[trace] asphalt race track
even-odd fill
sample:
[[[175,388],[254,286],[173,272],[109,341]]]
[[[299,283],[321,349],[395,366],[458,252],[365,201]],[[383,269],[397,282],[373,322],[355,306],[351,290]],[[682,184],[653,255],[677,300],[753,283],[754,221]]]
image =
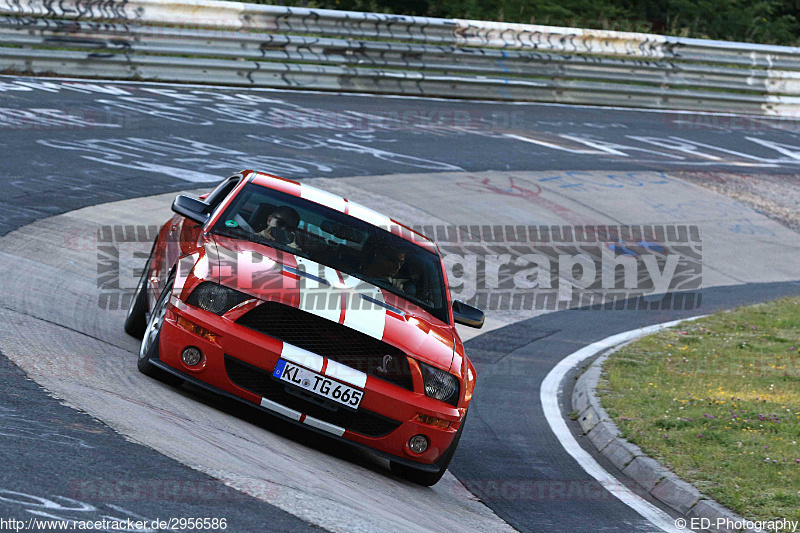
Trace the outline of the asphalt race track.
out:
[[[246,162],[290,178],[360,176],[383,174],[497,170],[588,171],[719,169],[794,173],[800,164],[797,122],[750,117],[614,110],[600,108],[482,103],[211,88],[119,83],[68,82],[0,77],[0,126],[3,132],[3,153],[18,155],[3,158],[3,229],[4,233],[36,219],[79,207],[173,190],[195,183],[211,182]],[[580,187],[581,175],[560,178],[564,185]]]
[[[564,450],[546,423],[539,398],[541,381],[559,360],[594,341],[631,329],[800,292],[800,242],[797,233],[740,202],[680,179],[676,172],[707,171],[786,177],[799,173],[800,153],[796,123],[751,117],[532,104],[509,104],[167,85],[0,77],[0,272],[2,283],[0,343],[0,449],[5,467],[0,475],[0,517],[23,519],[54,517],[70,519],[225,517],[229,531],[393,531],[500,530],[541,531],[662,531],[596,483]],[[448,474],[436,487],[422,489],[392,476],[383,461],[186,387],[174,390],[137,373],[134,363],[138,343],[121,330],[125,311],[119,300],[107,298],[109,264],[117,275],[117,293],[132,288],[148,239],[103,246],[101,229],[116,226],[145,228],[167,220],[171,198],[178,191],[199,191],[242,168],[253,168],[312,183],[410,223],[435,225],[484,224],[674,224],[698,226],[702,235],[702,305],[696,309],[519,311],[504,308],[488,314],[486,331],[466,342],[479,374],[469,422]]]

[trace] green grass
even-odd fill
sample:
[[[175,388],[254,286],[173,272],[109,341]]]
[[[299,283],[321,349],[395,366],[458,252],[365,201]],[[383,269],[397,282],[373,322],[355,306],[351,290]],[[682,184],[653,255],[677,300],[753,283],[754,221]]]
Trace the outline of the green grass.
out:
[[[625,437],[707,495],[746,517],[761,519],[782,518],[800,520],[800,354],[800,298],[791,298],[720,313],[648,336],[617,351],[603,364],[604,374],[598,389],[602,404],[617,424]]]

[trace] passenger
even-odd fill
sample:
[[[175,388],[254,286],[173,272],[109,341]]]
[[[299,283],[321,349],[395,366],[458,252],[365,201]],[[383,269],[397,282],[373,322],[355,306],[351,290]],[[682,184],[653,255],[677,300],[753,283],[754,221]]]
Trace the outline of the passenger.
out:
[[[296,231],[300,221],[300,217],[294,209],[288,206],[283,205],[277,207],[268,215],[266,227],[261,231],[256,233],[267,240],[279,242],[295,249],[300,250],[300,246],[296,243]]]

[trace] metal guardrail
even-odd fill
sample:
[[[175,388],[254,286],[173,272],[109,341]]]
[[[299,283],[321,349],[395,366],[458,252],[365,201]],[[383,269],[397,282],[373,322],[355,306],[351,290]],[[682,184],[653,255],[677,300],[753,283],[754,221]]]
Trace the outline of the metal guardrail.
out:
[[[0,0],[0,70],[10,72],[208,83],[448,97],[597,104],[741,112],[795,117],[800,107],[800,49],[796,48],[668,37],[656,35],[502,23],[293,8],[203,0]]]

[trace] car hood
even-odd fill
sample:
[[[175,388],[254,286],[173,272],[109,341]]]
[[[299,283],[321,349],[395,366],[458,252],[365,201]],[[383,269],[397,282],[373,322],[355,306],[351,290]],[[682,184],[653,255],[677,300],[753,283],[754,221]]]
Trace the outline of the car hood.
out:
[[[412,357],[448,370],[453,362],[455,340],[452,328],[442,323],[423,309],[400,297],[364,281],[308,259],[256,243],[214,234],[219,260],[220,283],[263,300],[278,301],[344,325],[394,346]]]

